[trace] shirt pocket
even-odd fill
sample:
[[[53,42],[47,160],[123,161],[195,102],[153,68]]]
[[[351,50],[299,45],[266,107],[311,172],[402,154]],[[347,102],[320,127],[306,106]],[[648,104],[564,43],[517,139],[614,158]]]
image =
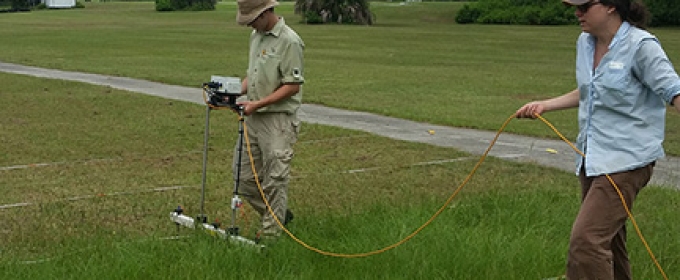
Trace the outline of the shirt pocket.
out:
[[[605,106],[609,107],[610,110],[625,110],[636,103],[639,95],[639,92],[635,90],[635,86],[631,84],[632,75],[631,74],[630,69],[611,69],[601,77],[601,84],[603,89],[600,93],[600,99]]]
[[[602,83],[603,87],[609,91],[616,91],[623,92],[627,89],[630,82],[631,76],[631,69],[623,63],[619,62],[611,61],[606,65],[601,78]]]
[[[281,62],[281,56],[276,54],[267,54],[261,56],[259,60],[259,66],[260,71],[261,81],[262,82],[267,84],[276,83],[280,80],[281,75],[280,74],[279,66]]]

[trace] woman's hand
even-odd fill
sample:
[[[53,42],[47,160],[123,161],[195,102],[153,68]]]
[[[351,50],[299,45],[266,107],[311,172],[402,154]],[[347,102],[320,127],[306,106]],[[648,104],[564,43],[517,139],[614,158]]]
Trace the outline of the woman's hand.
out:
[[[526,104],[519,109],[517,111],[515,114],[517,118],[529,118],[533,119],[537,118],[537,115],[541,115],[546,111],[545,106],[542,101],[535,101]]]

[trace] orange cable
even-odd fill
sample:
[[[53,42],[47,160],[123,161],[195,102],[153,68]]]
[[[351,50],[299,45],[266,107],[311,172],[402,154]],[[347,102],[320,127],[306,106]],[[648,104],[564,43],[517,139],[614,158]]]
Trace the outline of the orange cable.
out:
[[[325,251],[309,245],[298,238],[287,229],[273,212],[270,205],[264,194],[263,190],[259,181],[259,177],[255,169],[247,131],[247,127],[244,121],[244,133],[251,166],[259,192],[270,213],[281,228],[287,234],[295,241],[304,247],[310,250],[326,256],[350,258],[366,257],[382,253],[395,248],[403,244],[414,237],[430,224],[443,212],[462,189],[467,184],[483,162],[501,134],[512,119],[517,118],[514,113],[503,123],[488,147],[477,162],[472,170],[460,185],[456,189],[453,193],[437,211],[422,225],[413,232],[401,240],[383,248],[368,252],[351,254],[347,253],[338,253]],[[625,202],[625,200],[618,187],[607,173],[606,176],[610,182],[615,188],[630,219],[638,235],[642,241],[653,261],[665,280],[669,280],[653,253],[641,232],[633,216]],[[582,156],[586,156],[561,134],[553,125],[540,115],[535,115],[548,126],[565,142],[573,149]],[[241,116],[238,120],[241,121]]]
[[[488,154],[500,135],[502,131],[512,119],[513,117],[508,118],[497,133],[493,140],[473,169],[463,182],[446,201],[444,205],[426,222],[406,237],[399,241],[393,244],[380,249],[368,252],[351,254],[330,252],[322,250],[307,244],[295,236],[286,228],[282,224],[278,218],[273,212],[265,196],[259,181],[257,173],[255,169],[249,142],[247,130],[247,126],[244,125],[246,138],[247,149],[251,163],[251,167],[261,196],[266,205],[268,210],[278,224],[291,238],[304,247],[320,254],[330,256],[337,257],[352,258],[365,257],[381,253],[397,247],[403,244],[414,237],[435,220],[447,207],[464,186],[468,183]]]

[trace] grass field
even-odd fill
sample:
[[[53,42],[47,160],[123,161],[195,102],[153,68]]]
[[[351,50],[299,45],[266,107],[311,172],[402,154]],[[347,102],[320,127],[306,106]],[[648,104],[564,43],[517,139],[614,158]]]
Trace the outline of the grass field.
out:
[[[0,222],[0,279],[242,279],[538,279],[563,274],[569,230],[579,202],[576,178],[572,174],[540,166],[487,159],[450,205],[444,205],[480,159],[456,150],[383,138],[360,132],[305,123],[296,151],[290,195],[296,217],[289,230],[308,245],[333,253],[355,254],[379,250],[404,238],[426,222],[443,204],[445,211],[414,238],[390,251],[365,258],[340,258],[312,252],[287,237],[262,252],[242,248],[197,232],[175,228],[168,219],[169,211],[182,204],[190,215],[197,212],[200,193],[204,107],[85,84],[0,73]],[[456,25],[452,19],[462,3],[427,3],[408,5],[375,2],[376,26],[307,26],[298,23],[290,5],[284,3],[279,10],[306,41],[307,80],[305,101],[446,125],[494,130],[525,101],[559,94],[573,87],[573,48],[579,27],[494,26]],[[239,76],[245,70],[248,29],[235,25],[234,3],[221,3],[215,12],[156,13],[152,3],[86,3],[86,9],[45,11],[0,15],[0,61],[53,68],[133,77],[186,86],[197,86],[214,74]],[[675,190],[650,187],[639,197],[633,213],[660,263],[671,279],[680,273],[677,214],[680,197]],[[229,168],[238,120],[230,113],[213,113],[206,210],[209,217],[229,223],[232,182]],[[662,279],[638,237],[629,226],[629,247],[636,279]],[[655,29],[673,61],[680,61],[679,29]],[[571,139],[576,134],[575,111],[564,111],[546,116]],[[539,122],[514,121],[508,129],[515,133],[552,137],[552,133]],[[668,113],[668,149],[680,155],[678,114]],[[256,218],[249,208],[238,220],[245,236],[254,235]]]
[[[575,40],[580,31],[578,26],[457,25],[454,20],[456,11],[465,3],[428,3],[405,5],[375,2],[372,9],[378,22],[373,26],[308,25],[299,24],[300,16],[293,14],[291,3],[284,3],[278,10],[306,41],[306,102],[315,103],[446,125],[494,130],[521,105],[531,100],[559,95],[575,87],[574,70]],[[3,15],[0,19],[1,60],[29,65],[139,78],[187,86],[198,86],[212,75],[241,76],[245,73],[249,29],[235,24],[235,2],[222,2],[214,12],[160,13],[154,11],[153,2],[131,3],[108,2],[104,3],[89,3],[85,9],[44,11]],[[652,30],[660,39],[672,61],[680,61],[680,37],[678,28],[658,28]],[[669,114],[666,146],[669,153],[680,156],[680,115]],[[576,137],[575,110],[549,114],[550,119],[570,138]],[[553,133],[536,122],[519,121],[509,127],[508,132],[555,138]]]

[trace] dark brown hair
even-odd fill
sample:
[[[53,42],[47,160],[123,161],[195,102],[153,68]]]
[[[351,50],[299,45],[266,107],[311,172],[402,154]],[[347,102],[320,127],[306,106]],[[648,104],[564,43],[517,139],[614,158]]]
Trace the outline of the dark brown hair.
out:
[[[642,29],[646,29],[649,22],[650,14],[647,8],[643,3],[638,0],[600,0],[600,3],[606,6],[610,6],[614,7],[621,18],[621,20],[626,21],[637,27]]]

